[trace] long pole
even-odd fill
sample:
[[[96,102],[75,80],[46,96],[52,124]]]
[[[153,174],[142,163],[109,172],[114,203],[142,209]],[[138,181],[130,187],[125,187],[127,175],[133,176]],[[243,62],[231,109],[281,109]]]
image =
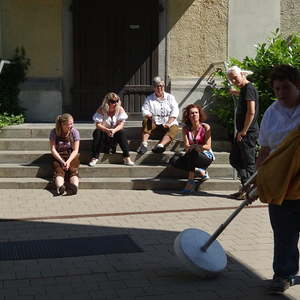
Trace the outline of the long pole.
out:
[[[200,248],[201,251],[206,252],[206,251],[213,242],[224,230],[229,224],[240,212],[244,207],[250,204],[256,199],[257,199],[257,192],[256,188],[251,191],[250,192],[249,190],[250,186],[254,181],[256,177],[257,173],[256,171],[247,181],[243,186],[243,190],[248,192],[249,191],[249,194],[245,197],[247,197],[240,205],[227,219],[224,223],[220,225],[217,229],[204,245]]]

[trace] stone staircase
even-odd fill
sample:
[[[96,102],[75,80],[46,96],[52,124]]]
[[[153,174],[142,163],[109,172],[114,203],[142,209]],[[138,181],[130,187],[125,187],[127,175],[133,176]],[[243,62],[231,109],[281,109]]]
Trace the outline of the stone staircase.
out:
[[[80,150],[80,189],[133,189],[178,190],[184,187],[187,176],[186,172],[172,168],[166,164],[175,152],[183,148],[180,140],[174,141],[163,154],[155,154],[150,151],[141,156],[135,152],[139,144],[140,122],[131,121],[126,123],[126,130],[129,141],[131,158],[136,163],[134,167],[122,165],[122,155],[119,148],[115,154],[102,154],[97,165],[93,168],[88,166],[90,155],[92,133],[94,129],[94,124],[84,124],[78,123],[74,125],[80,132],[81,137]],[[48,138],[50,130],[55,126],[51,124],[25,124],[7,127],[0,130],[0,189],[40,189],[52,187],[51,180],[52,172],[50,163],[51,157]],[[228,162],[228,142],[216,141],[213,144],[213,149],[216,155],[216,161],[208,168],[211,179],[199,185],[198,189],[203,191],[216,190],[237,190],[239,183],[232,179],[233,171]],[[156,141],[151,141],[149,146],[150,150],[155,145]]]

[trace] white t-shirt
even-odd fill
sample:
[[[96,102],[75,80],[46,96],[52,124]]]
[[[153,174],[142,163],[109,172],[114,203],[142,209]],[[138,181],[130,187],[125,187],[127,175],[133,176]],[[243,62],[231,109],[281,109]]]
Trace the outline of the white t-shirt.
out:
[[[178,104],[174,96],[166,92],[164,92],[164,96],[161,100],[156,97],[155,93],[152,94],[147,97],[142,107],[142,110],[143,116],[151,114],[153,117],[153,119],[157,125],[162,125],[166,123],[169,119],[171,117],[177,118],[179,114],[179,109]],[[176,119],[170,124],[173,125],[178,125],[178,121]]]
[[[96,123],[102,123],[105,127],[110,128],[115,128],[119,122],[124,121],[128,118],[128,116],[126,112],[121,110],[119,114],[116,114],[111,117],[107,115],[101,114],[97,112],[93,115],[93,121]]]
[[[265,147],[269,147],[273,152],[276,148],[287,135],[291,131],[297,127],[300,123],[300,104],[293,108],[287,108],[280,103],[279,101],[275,101],[265,112],[260,126],[260,130],[259,137],[258,141],[261,146]]]

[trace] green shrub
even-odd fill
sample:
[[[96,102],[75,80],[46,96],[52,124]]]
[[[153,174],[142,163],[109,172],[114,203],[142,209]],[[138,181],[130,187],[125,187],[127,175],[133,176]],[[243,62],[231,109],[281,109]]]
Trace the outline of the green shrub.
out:
[[[0,128],[11,125],[16,124],[20,124],[24,122],[24,116],[22,114],[16,115],[10,115],[7,113],[2,113],[4,114],[0,114]]]
[[[25,51],[22,47],[16,49],[14,56],[10,60],[13,64],[5,65],[4,66],[0,75],[0,114],[7,113],[13,115],[19,114],[24,112],[24,109],[20,107],[19,102],[18,96],[20,91],[19,86],[26,78],[26,73],[30,64],[30,60],[25,56]]]
[[[295,34],[290,35],[286,37],[279,33],[279,29],[277,29],[265,43],[259,44],[256,47],[256,55],[254,58],[246,57],[241,61],[232,57],[229,62],[229,66],[236,65],[243,69],[253,71],[253,74],[247,78],[255,85],[258,90],[260,99],[259,116],[259,122],[268,106],[275,100],[268,80],[270,72],[275,65],[282,64],[288,64],[300,69],[300,37]],[[230,136],[232,136],[234,129],[233,116],[234,106],[233,97],[228,94],[229,85],[226,79],[226,74],[220,70],[218,74],[223,80],[220,88],[214,88],[215,106],[212,113],[217,116],[223,126],[227,128]]]
[[[13,63],[8,65],[5,64],[0,75],[0,128],[10,125],[15,124],[19,124],[24,122],[24,118],[23,114],[24,110],[19,104],[19,99],[18,97],[20,92],[19,85],[26,80],[26,73],[30,64],[30,60],[25,56],[25,51],[22,47],[16,49],[14,56],[9,60]]]

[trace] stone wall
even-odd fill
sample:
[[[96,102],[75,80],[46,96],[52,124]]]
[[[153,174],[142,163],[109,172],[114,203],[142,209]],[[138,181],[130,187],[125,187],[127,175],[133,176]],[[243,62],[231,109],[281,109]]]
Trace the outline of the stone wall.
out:
[[[300,1],[298,0],[281,0],[281,32],[286,35],[292,33],[300,34]]]
[[[170,0],[168,7],[168,29],[169,33],[168,46],[168,56],[169,60],[168,67],[168,73],[171,78],[181,77],[200,77],[209,65],[213,62],[226,60],[227,54],[227,36],[228,0]]]

